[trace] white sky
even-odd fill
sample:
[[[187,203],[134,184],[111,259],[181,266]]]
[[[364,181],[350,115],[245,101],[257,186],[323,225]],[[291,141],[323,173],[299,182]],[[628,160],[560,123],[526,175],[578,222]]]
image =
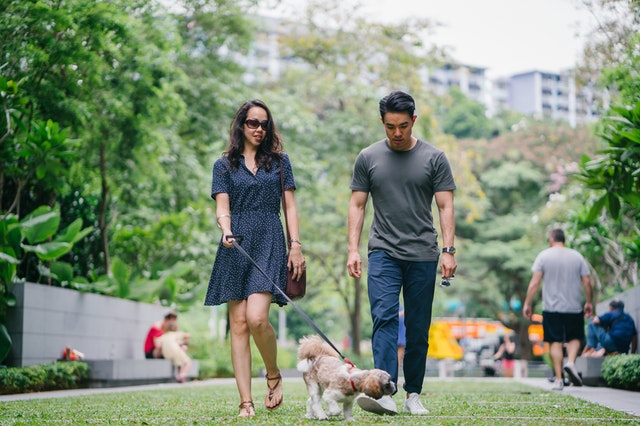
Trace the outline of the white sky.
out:
[[[576,0],[360,0],[363,15],[373,20],[387,22],[412,16],[434,20],[443,24],[436,31],[433,39],[436,44],[450,46],[449,54],[458,62],[487,68],[491,77],[505,76],[521,72],[536,70],[557,72],[574,66],[581,53],[582,41],[577,35],[585,33],[592,24],[592,19],[584,9],[578,9]],[[308,0],[283,0],[299,7]]]

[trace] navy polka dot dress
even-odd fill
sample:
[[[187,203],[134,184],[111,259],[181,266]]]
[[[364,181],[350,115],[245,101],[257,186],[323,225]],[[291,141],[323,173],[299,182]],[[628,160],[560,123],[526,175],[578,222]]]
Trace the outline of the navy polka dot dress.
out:
[[[229,194],[231,214],[231,229],[234,235],[242,235],[244,238],[241,245],[253,259],[283,291],[286,283],[287,249],[285,242],[284,230],[280,217],[280,207],[282,193],[280,177],[280,162],[275,163],[268,172],[261,166],[254,176],[246,166],[242,156],[238,170],[232,170],[227,158],[223,157],[214,162],[211,197],[221,192]],[[219,305],[230,300],[246,300],[250,294],[261,292],[271,292],[273,296],[272,302],[285,306],[286,300],[244,255],[234,248],[227,248],[223,246],[221,237],[213,267],[205,300],[205,305]],[[283,152],[282,164],[285,189],[296,188],[289,157]]]

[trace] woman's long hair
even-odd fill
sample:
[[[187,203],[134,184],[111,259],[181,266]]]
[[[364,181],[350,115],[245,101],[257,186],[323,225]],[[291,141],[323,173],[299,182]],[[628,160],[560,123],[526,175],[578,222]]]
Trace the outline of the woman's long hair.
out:
[[[254,99],[246,102],[238,109],[231,124],[229,145],[224,153],[227,157],[230,163],[232,169],[236,170],[239,166],[240,162],[240,157],[244,149],[245,144],[244,127],[248,112],[251,108],[256,107],[262,108],[267,114],[268,126],[265,135],[258,148],[256,155],[256,165],[259,167],[264,167],[267,171],[271,169],[273,162],[279,160],[283,145],[275,124],[270,110],[264,102],[258,99]]]

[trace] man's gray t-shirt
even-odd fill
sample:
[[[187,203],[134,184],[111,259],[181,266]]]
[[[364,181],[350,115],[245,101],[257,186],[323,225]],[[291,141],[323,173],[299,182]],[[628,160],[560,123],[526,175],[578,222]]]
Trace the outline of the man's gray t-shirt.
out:
[[[575,250],[565,247],[551,247],[540,252],[536,258],[532,267],[532,272],[543,272],[542,296],[543,304],[543,311],[566,313],[580,313],[583,309],[582,284],[582,277],[590,275],[588,264],[582,255]]]
[[[396,259],[415,261],[436,261],[439,256],[437,241],[437,233],[433,225],[432,206],[433,197],[436,192],[454,190],[456,189],[450,165],[444,153],[429,143],[418,140],[415,146],[409,151],[395,151],[390,148],[385,139],[375,143],[361,151],[356,159],[350,187],[352,191],[370,192],[374,208],[374,215],[369,237],[368,251],[383,250]]]

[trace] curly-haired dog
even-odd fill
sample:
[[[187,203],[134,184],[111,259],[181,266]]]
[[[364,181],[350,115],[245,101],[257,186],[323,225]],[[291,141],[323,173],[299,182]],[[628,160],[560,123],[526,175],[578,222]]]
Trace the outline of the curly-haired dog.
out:
[[[379,399],[384,395],[391,395],[395,392],[396,388],[388,373],[379,369],[361,370],[350,364],[343,362],[336,351],[318,336],[308,336],[301,339],[298,351],[298,361],[297,369],[303,373],[303,378],[307,387],[308,394],[306,418],[325,420],[330,416],[337,416],[343,411],[345,420],[353,420],[352,408],[355,398],[363,393],[375,399]],[[321,400],[326,401],[327,411],[323,410]],[[339,403],[343,405],[341,410]]]

